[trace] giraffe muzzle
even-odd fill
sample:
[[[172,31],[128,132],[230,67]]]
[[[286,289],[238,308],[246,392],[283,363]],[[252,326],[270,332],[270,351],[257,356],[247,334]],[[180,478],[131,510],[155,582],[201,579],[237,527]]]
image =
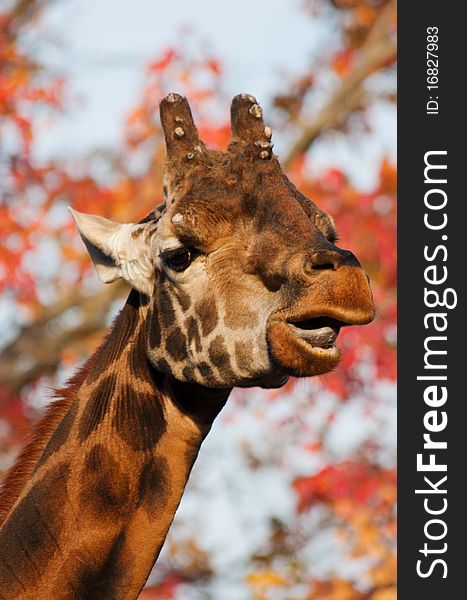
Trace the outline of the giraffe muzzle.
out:
[[[288,310],[280,311],[270,318],[267,335],[269,351],[273,359],[289,375],[304,377],[324,374],[334,369],[339,363],[340,353],[335,343],[341,327],[345,326],[366,324],[373,320],[375,312],[373,300],[367,277],[361,268],[343,264],[337,271],[326,271],[320,276],[321,286],[317,285],[301,298]]]

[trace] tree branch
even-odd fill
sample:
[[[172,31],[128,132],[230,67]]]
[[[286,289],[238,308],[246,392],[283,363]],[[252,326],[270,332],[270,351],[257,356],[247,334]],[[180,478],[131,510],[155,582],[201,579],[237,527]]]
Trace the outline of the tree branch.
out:
[[[338,127],[343,124],[352,113],[360,107],[365,94],[364,84],[368,77],[392,62],[396,57],[396,42],[391,33],[390,23],[393,18],[396,5],[395,0],[390,0],[382,10],[355,58],[353,67],[343,79],[341,84],[315,118],[303,127],[303,131],[290,150],[283,163],[285,168],[290,167],[297,157],[308,150],[313,141],[324,131]]]
[[[4,22],[5,32],[9,37],[10,39],[14,39],[18,34],[21,28],[26,24],[30,22],[34,14],[36,14],[43,9],[45,2],[42,0],[17,0],[6,14],[6,18]]]
[[[129,289],[122,283],[107,286],[97,293],[90,296],[83,296],[78,292],[61,299],[51,306],[46,308],[33,322],[22,328],[15,339],[3,349],[0,355],[0,382],[14,393],[18,392],[26,385],[43,375],[50,375],[55,373],[61,360],[63,351],[67,346],[83,340],[92,334],[102,330],[111,304],[115,299],[123,296]],[[69,309],[77,309],[79,321],[67,326],[65,315]]]

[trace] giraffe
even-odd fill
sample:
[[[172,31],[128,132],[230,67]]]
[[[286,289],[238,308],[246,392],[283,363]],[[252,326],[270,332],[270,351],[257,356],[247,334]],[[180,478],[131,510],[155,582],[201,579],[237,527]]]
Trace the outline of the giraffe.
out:
[[[290,376],[303,377],[324,374],[337,366],[340,355],[335,343],[340,327],[368,323],[375,317],[369,279],[352,253],[337,247],[334,220],[299,192],[284,174],[272,149],[270,128],[264,126],[262,110],[253,96],[244,93],[233,98],[231,109],[232,139],[226,152],[209,150],[199,138],[187,99],[171,93],[160,102],[160,112],[167,152],[163,184],[164,202],[138,223],[121,225],[106,218],[70,211],[102,282],[108,283],[122,277],[133,289],[104,342],[65,387],[35,429],[33,436],[7,475],[0,499],[0,599],[129,600],[137,598],[160,552],[201,445],[234,386],[281,387]]]

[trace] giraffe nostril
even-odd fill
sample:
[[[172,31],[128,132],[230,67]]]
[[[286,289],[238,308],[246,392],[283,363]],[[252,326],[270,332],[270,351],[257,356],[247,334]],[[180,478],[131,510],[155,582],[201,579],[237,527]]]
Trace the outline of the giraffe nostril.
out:
[[[330,251],[327,250],[323,251],[319,251],[314,253],[309,256],[305,264],[305,270],[308,272],[314,272],[318,270],[336,270],[339,266],[342,261],[342,257],[340,253],[336,251]]]
[[[316,264],[312,265],[312,269],[315,270],[321,270],[330,269],[334,270],[335,266],[334,267],[334,263],[323,263],[321,264]]]
[[[315,252],[307,257],[305,264],[305,271],[311,274],[321,270],[336,270],[345,265],[350,266],[355,266],[359,267],[360,265],[356,258],[350,251],[339,249],[335,250],[324,250]]]

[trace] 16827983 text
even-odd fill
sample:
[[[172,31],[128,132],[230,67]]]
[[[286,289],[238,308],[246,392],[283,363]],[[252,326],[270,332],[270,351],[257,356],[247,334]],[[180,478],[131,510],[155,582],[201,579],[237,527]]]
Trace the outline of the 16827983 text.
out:
[[[433,115],[437,115],[439,110],[439,98],[438,94],[439,72],[439,56],[438,52],[439,48],[438,42],[439,40],[438,31],[438,27],[434,26],[426,28],[426,77],[428,96],[426,104],[426,114]]]

